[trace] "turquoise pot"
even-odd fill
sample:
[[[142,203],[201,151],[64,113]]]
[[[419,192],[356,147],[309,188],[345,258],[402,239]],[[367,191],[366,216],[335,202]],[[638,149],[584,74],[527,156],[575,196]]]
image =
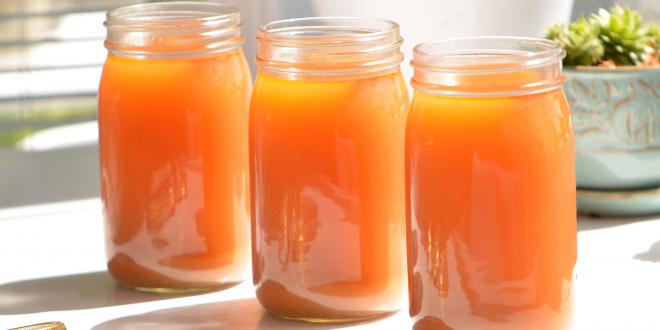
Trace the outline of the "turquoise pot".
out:
[[[571,109],[575,133],[578,210],[582,213],[627,216],[660,212],[660,68],[619,68],[613,69],[593,67],[571,68],[565,70],[567,79],[564,87]]]
[[[639,190],[660,187],[660,68],[619,68],[613,69],[594,67],[564,69],[567,78],[564,87],[572,112],[575,133],[577,185],[579,189],[606,190]]]

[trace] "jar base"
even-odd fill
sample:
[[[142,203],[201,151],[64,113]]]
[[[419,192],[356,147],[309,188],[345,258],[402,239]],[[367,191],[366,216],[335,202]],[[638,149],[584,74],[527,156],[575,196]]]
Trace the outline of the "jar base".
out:
[[[218,291],[230,288],[235,286],[241,283],[241,281],[225,283],[220,283],[216,285],[193,287],[170,288],[168,287],[149,287],[135,286],[124,283],[117,281],[120,286],[135,291],[155,294],[168,295],[178,295],[200,293],[214,291]]]
[[[319,318],[307,317],[284,315],[276,314],[270,311],[270,314],[282,319],[300,322],[319,324],[329,324],[352,323],[357,323],[379,319],[387,317],[393,315],[397,311],[385,311],[387,312],[382,312],[360,316],[349,317],[327,318]]]

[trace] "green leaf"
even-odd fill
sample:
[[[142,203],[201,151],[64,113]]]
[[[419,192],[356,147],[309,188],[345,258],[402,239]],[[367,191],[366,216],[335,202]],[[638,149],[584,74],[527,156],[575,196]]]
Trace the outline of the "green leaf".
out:
[[[599,61],[602,56],[604,51],[602,43],[599,37],[599,26],[591,24],[586,18],[582,17],[567,26],[561,24],[552,26],[547,32],[546,38],[559,42],[566,51],[566,56],[563,63],[568,66],[581,65],[594,65]]]
[[[600,36],[604,49],[604,53],[601,60],[612,60],[618,65],[635,65],[642,62],[646,52],[646,46],[650,44],[652,39],[647,34],[647,29],[641,25],[642,17],[640,12],[618,6],[612,6],[609,12],[601,8],[598,13],[591,16],[590,23],[600,28]]]

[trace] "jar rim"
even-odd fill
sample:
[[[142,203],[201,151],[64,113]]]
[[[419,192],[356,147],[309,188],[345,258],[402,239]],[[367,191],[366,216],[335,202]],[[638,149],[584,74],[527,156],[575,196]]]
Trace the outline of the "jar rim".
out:
[[[121,7],[108,11],[104,25],[108,31],[104,45],[112,53],[120,56],[136,58],[157,57],[190,57],[194,58],[213,55],[236,50],[242,45],[244,39],[241,33],[241,22],[239,9],[228,5],[212,2],[180,1],[137,4]]]
[[[379,18],[340,16],[328,16],[326,17],[313,17],[297,18],[274,21],[260,26],[257,31],[258,50],[256,60],[258,67],[263,70],[285,75],[287,79],[302,76],[324,77],[353,75],[380,72],[397,69],[403,58],[400,48],[403,41],[399,33],[399,25],[393,21]]]
[[[516,70],[544,65],[549,63],[560,62],[566,53],[558,42],[546,39],[525,37],[493,36],[485,36],[483,37],[467,37],[438,40],[422,43],[414,47],[412,65],[419,68],[436,71],[497,72]],[[471,46],[476,43],[480,46]]]
[[[107,12],[104,26],[109,29],[119,28],[128,29],[152,29],[156,28],[169,29],[177,29],[189,25],[226,25],[229,27],[240,23],[240,11],[235,7],[219,3],[212,2],[190,1],[173,1],[171,2],[161,2],[137,4],[125,6],[113,9]]]
[[[398,37],[399,31],[399,25],[393,21],[385,19],[366,17],[336,16],[327,16],[323,17],[310,17],[286,19],[274,21],[260,26],[258,29],[257,39],[267,40],[273,42],[280,42],[301,43],[300,46],[303,46],[307,43],[345,43],[376,40],[394,34]]]
[[[414,70],[413,87],[435,94],[481,96],[485,97],[518,95],[543,92],[560,87],[564,79],[561,70],[565,51],[558,42],[539,38],[495,36],[444,39],[422,43],[414,47],[411,64]]]

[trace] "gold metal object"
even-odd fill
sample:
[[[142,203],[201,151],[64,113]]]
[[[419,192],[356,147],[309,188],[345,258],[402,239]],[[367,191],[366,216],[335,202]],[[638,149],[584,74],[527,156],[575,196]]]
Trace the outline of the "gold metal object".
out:
[[[64,323],[60,322],[48,322],[46,323],[42,323],[25,326],[17,328],[11,329],[9,330],[66,330],[66,327]]]

